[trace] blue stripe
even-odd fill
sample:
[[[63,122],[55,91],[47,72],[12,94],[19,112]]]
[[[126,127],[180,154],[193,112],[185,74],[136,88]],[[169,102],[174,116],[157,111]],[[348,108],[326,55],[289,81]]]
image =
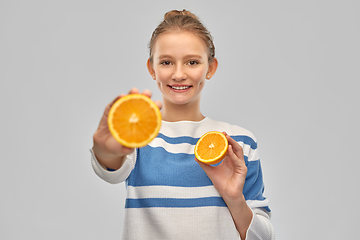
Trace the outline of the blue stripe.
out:
[[[246,179],[243,190],[243,195],[244,193],[245,200],[257,200],[261,201],[266,199],[263,195],[265,187],[264,188],[262,171],[261,167],[260,160],[256,160],[258,161],[253,161],[247,162],[247,167],[248,169]],[[269,213],[271,211],[269,207],[267,205],[265,208]]]
[[[192,145],[196,145],[197,142],[199,138],[185,137],[187,136],[181,137],[169,137],[164,135],[160,133],[159,133],[157,137],[162,139],[166,142],[170,144],[178,144],[187,143]]]
[[[170,144],[178,144],[187,143],[195,146],[199,138],[194,138],[185,136],[181,137],[170,137],[166,136],[163,134],[159,133],[157,137],[162,139],[166,142]],[[243,135],[231,135],[231,136],[234,140],[238,142],[242,142],[245,144],[250,145],[252,149],[256,149],[257,148],[257,144],[251,137]]]
[[[213,206],[222,207],[226,207],[224,200],[220,197],[208,197],[204,198],[187,199],[169,198],[154,198],[132,199],[127,199],[126,201],[125,208],[153,208],[157,207],[170,208],[185,208],[202,207]]]
[[[186,154],[180,153],[176,154],[167,152],[164,148],[160,147],[154,148],[150,146],[146,146],[137,150],[137,154],[138,156],[135,167],[127,180],[127,184],[131,186],[150,186],[157,185],[168,186],[191,187],[208,186],[213,184],[206,174],[196,162],[194,159],[194,154]],[[257,161],[253,161],[249,162],[247,156],[243,156],[248,168],[248,176],[252,171],[256,172],[258,168]],[[251,169],[254,163],[255,169]]]
[[[264,200],[263,194],[264,190],[263,179],[261,171],[261,167],[259,159],[258,161],[250,161],[246,164],[248,169],[245,184],[243,190],[244,195],[246,200]]]
[[[234,140],[238,142],[242,142],[247,145],[250,145],[251,149],[255,150],[256,148],[257,150],[257,144],[251,137],[247,136],[239,135],[234,135],[236,136],[231,136]]]
[[[176,154],[170,153],[161,147],[154,148],[150,146],[146,146],[137,150],[137,159],[135,167],[131,173],[127,180],[127,184],[131,186],[150,186],[157,185],[168,186],[191,187],[207,186],[212,185],[211,181],[194,159],[194,154]]]

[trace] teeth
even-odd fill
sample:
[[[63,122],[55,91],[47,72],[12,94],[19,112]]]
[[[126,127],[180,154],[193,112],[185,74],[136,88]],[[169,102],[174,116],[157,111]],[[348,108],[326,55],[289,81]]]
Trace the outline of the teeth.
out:
[[[174,89],[177,90],[183,90],[189,88],[189,86],[170,86]]]

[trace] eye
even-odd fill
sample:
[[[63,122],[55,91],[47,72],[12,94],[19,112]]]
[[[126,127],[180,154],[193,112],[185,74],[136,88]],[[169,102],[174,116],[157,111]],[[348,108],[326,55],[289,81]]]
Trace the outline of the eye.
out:
[[[193,66],[198,64],[198,61],[194,60],[192,60],[188,62],[188,66],[189,65]]]
[[[163,65],[168,66],[166,65],[171,65],[171,62],[169,61],[163,61],[159,64]]]

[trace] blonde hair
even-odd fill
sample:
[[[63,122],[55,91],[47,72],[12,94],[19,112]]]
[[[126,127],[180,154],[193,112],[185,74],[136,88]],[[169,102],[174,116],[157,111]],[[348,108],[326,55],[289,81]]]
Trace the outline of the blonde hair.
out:
[[[149,44],[149,58],[150,62],[153,62],[153,50],[157,37],[162,33],[173,30],[179,30],[188,31],[193,33],[202,39],[206,45],[208,50],[208,61],[210,62],[214,59],[215,55],[215,48],[212,37],[210,33],[200,21],[197,16],[190,12],[184,9],[183,11],[173,10],[168,12],[164,15],[164,19],[157,27],[152,34]]]

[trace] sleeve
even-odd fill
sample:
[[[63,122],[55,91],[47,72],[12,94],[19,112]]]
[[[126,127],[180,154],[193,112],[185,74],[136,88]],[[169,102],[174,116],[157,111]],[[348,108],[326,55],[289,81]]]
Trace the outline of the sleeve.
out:
[[[264,208],[267,212],[271,211],[269,207],[269,200],[264,197],[263,195],[265,187],[264,187],[262,170],[256,141],[252,139],[248,139],[244,143],[244,151],[244,158],[248,169],[243,191],[244,196],[249,206],[252,208],[258,207],[259,208]]]
[[[132,153],[128,155],[122,167],[117,170],[113,171],[109,171],[109,170],[103,168],[98,161],[92,149],[90,149],[91,155],[91,163],[94,170],[97,175],[102,179],[107,182],[112,184],[116,184],[124,181],[127,179],[134,167],[136,162],[136,150]]]
[[[247,150],[244,154],[245,161],[248,168],[246,179],[243,192],[247,203],[253,212],[253,218],[246,235],[246,240],[271,240],[275,239],[275,232],[270,220],[271,218],[271,211],[269,207],[269,200],[263,196],[264,190],[263,176],[261,166],[256,140],[252,140],[247,142],[248,145]]]
[[[274,229],[270,221],[271,215],[272,214],[268,212],[263,209],[259,208],[252,208],[253,213],[253,217],[250,225],[247,232],[245,240],[275,240],[275,234]]]

